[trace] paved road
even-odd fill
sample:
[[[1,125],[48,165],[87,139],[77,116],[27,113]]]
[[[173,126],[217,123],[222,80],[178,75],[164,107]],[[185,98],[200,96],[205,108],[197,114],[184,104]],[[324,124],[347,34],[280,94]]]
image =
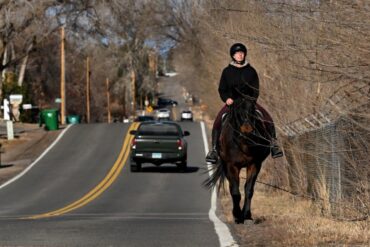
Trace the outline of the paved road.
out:
[[[184,130],[189,130],[192,134],[188,137],[188,170],[184,173],[179,173],[175,167],[170,165],[161,167],[144,167],[142,173],[130,173],[128,164],[125,160],[127,151],[123,146],[129,142],[126,136],[130,124],[103,124],[75,125],[68,129],[60,141],[27,173],[19,179],[0,190],[0,246],[173,246],[219,246],[213,223],[207,218],[210,207],[210,192],[202,188],[201,184],[207,175],[204,171],[204,147],[199,123],[181,123]],[[26,218],[34,215],[34,219]]]

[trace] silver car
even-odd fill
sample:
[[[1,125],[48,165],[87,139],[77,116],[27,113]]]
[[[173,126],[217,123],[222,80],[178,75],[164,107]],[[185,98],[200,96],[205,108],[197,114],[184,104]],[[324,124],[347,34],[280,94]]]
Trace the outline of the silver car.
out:
[[[157,119],[160,120],[170,120],[170,110],[166,109],[161,109],[157,111]]]

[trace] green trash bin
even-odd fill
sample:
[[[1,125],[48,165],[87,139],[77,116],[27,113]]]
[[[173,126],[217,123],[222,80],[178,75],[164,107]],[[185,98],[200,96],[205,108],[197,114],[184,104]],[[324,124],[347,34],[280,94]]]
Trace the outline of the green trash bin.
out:
[[[81,123],[81,119],[79,115],[68,115],[67,118],[67,123],[72,124],[77,124]]]
[[[58,114],[58,109],[44,109],[46,110],[42,110],[40,114],[40,125],[41,127],[43,123],[45,125],[45,129],[48,130],[57,130],[59,129]]]

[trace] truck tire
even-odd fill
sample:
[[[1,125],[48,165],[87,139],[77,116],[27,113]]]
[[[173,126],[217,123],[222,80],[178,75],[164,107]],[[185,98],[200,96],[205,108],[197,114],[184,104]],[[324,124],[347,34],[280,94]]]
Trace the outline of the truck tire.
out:
[[[181,172],[185,172],[187,168],[187,160],[182,160],[180,164],[179,163],[178,167]]]
[[[133,172],[140,172],[141,170],[141,163],[136,163],[138,162],[131,161],[130,164],[130,171]]]

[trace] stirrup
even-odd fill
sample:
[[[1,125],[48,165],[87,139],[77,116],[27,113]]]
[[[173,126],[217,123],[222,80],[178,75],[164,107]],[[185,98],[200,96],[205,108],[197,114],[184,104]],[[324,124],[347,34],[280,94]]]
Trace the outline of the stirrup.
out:
[[[217,163],[217,160],[219,159],[206,158],[206,162],[212,163],[213,164]]]
[[[217,150],[213,150],[215,149],[211,150],[207,155],[206,158],[206,162],[211,162],[209,163],[215,164],[217,162],[218,158]]]
[[[281,157],[284,155],[283,152],[279,147],[280,146],[275,146],[271,148],[271,154],[272,158],[275,158],[273,159]]]

